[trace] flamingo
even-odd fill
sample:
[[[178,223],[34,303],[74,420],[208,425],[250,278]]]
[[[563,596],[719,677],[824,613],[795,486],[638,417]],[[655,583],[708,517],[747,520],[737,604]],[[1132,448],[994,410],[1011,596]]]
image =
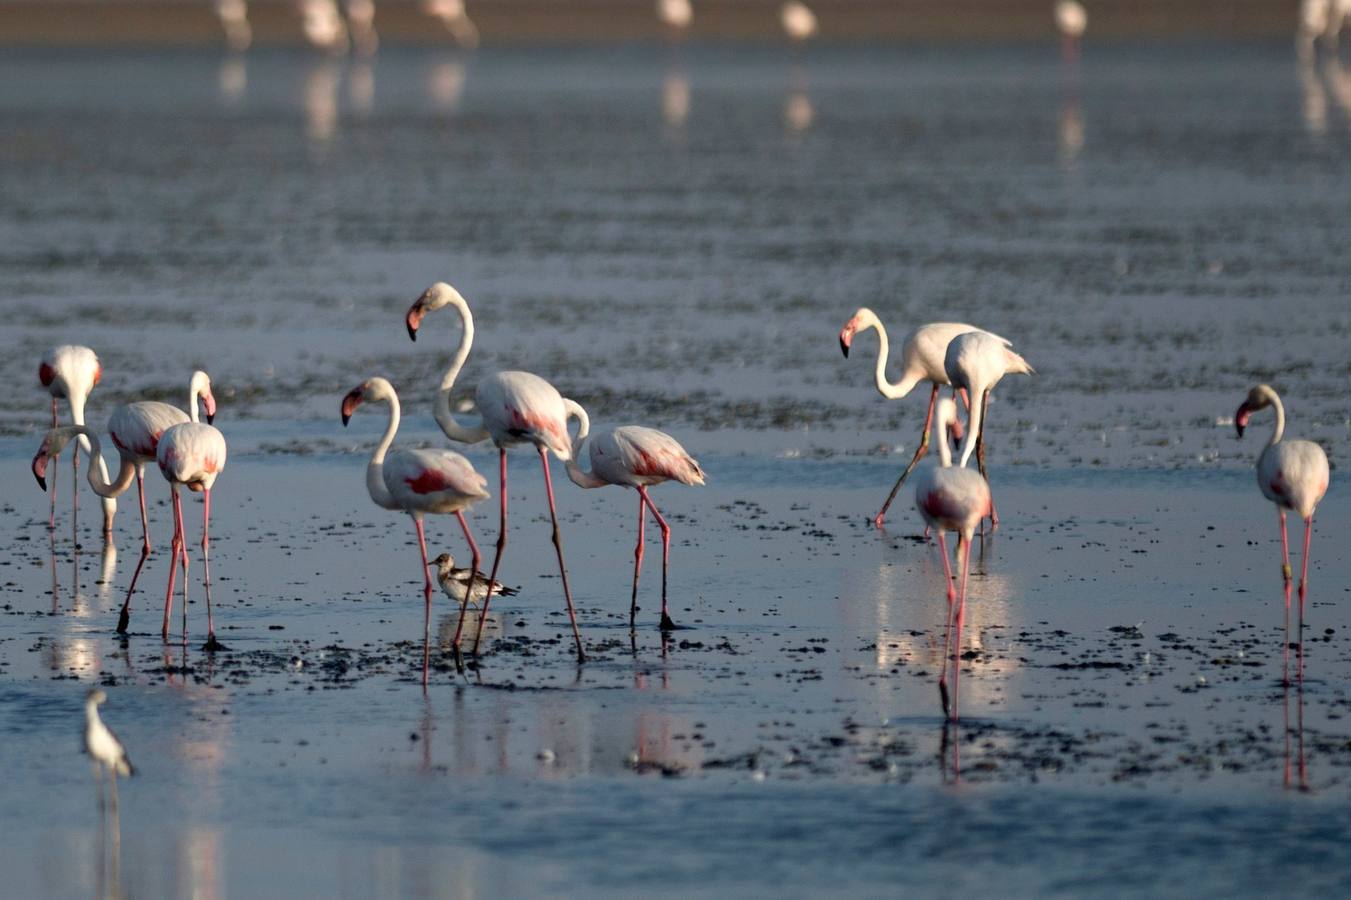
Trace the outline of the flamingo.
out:
[[[135,770],[128,757],[123,745],[113,732],[102,721],[97,707],[107,701],[107,695],[102,689],[94,688],[86,694],[85,705],[84,752],[93,759],[95,777],[98,781],[100,810],[103,808],[103,783],[105,772],[110,783],[112,808],[117,809],[116,779],[118,775],[129,777],[135,774]]]
[[[437,579],[444,593],[458,605],[466,603],[477,607],[488,595],[488,575],[476,569],[454,566],[454,556],[443,552],[429,563],[429,567],[433,566],[437,567]],[[514,596],[520,592],[517,588],[508,587],[497,582],[493,582],[491,591],[501,596]]]
[[[374,0],[346,0],[345,5],[349,30],[351,34],[353,46],[358,56],[371,58],[378,50],[379,38],[374,26],[375,10]]]
[[[953,338],[945,352],[944,369],[953,387],[965,391],[970,397],[969,427],[970,433],[963,449],[959,464],[965,466],[974,448],[981,476],[988,480],[984,458],[984,412],[991,392],[1005,374],[1035,374],[1035,370],[1018,354],[1012,350],[1009,342],[988,332],[973,331]],[[992,500],[989,513],[993,527],[997,527],[999,519]]]
[[[915,484],[915,503],[928,527],[936,531],[944,566],[948,614],[945,620],[944,669],[939,681],[940,697],[945,715],[954,721],[959,717],[956,700],[959,681],[961,635],[967,590],[971,541],[982,518],[993,513],[993,503],[987,480],[979,474],[964,468],[971,444],[976,437],[975,427],[971,427],[966,437],[966,446],[960,467],[953,465],[947,438],[949,432],[959,438],[962,434],[955,403],[950,397],[938,401],[936,412],[939,441],[940,465],[924,469],[917,474]],[[961,567],[960,595],[954,592],[951,569],[944,535],[947,530],[958,533],[958,551]],[[950,634],[954,621],[957,634],[953,667],[954,701],[950,706],[946,685]],[[954,598],[957,602],[954,615],[953,604]]]
[[[1300,440],[1282,441],[1285,425],[1285,411],[1279,395],[1269,385],[1259,384],[1251,389],[1234,418],[1237,434],[1241,438],[1253,412],[1272,406],[1275,410],[1275,422],[1271,438],[1257,460],[1256,469],[1258,485],[1263,495],[1276,505],[1280,524],[1285,605],[1285,636],[1283,678],[1288,684],[1289,624],[1292,574],[1286,524],[1287,510],[1295,512],[1305,521],[1305,531],[1301,578],[1299,585],[1299,679],[1303,676],[1303,633],[1309,554],[1313,518],[1317,506],[1327,491],[1330,479],[1328,459],[1322,448],[1312,441]]]
[[[214,6],[224,32],[227,45],[232,52],[241,53],[248,49],[252,41],[252,31],[248,16],[246,0],[215,0]]]
[[[73,425],[85,425],[84,409],[91,392],[101,379],[101,365],[93,349],[78,345],[62,345],[53,348],[44,355],[39,366],[39,382],[52,396],[52,429],[59,426],[57,399],[66,399],[70,408]],[[103,501],[105,541],[110,539],[116,510],[116,500],[106,496]],[[74,512],[78,512],[78,450],[72,456]],[[52,494],[51,527],[55,524],[56,489],[54,480]],[[87,455],[90,451],[90,443],[81,437],[80,446]],[[109,474],[100,460],[100,471],[105,481]]]
[[[349,41],[348,30],[335,0],[299,0],[299,7],[304,35],[311,45],[336,56],[347,52]]]
[[[877,329],[879,340],[879,352],[875,370],[875,382],[878,392],[888,399],[902,399],[921,381],[930,382],[932,389],[920,444],[911,460],[893,487],[882,507],[873,520],[875,526],[881,528],[888,510],[906,479],[928,451],[934,410],[940,387],[951,383],[943,363],[949,343],[958,335],[981,330],[964,323],[932,323],[923,325],[906,335],[902,344],[902,371],[900,381],[890,383],[885,376],[889,355],[889,341],[886,329],[873,311],[865,307],[857,310],[841,331],[839,340],[843,354],[848,358],[855,335],[873,328]],[[996,340],[1009,344],[1008,340],[992,334]]]
[[[1083,5],[1075,0],[1060,0],[1055,5],[1053,10],[1056,27],[1062,37],[1063,53],[1066,60],[1071,61],[1077,59],[1079,43],[1086,30],[1088,19],[1087,12]]]
[[[424,582],[424,651],[423,684],[428,680],[432,585],[427,556],[423,518],[424,514],[455,514],[471,549],[472,565],[466,596],[474,596],[473,575],[479,568],[480,554],[463,513],[471,505],[490,496],[486,489],[486,481],[461,454],[446,449],[402,449],[388,452],[399,426],[401,412],[398,397],[392,385],[385,378],[373,377],[361,383],[344,397],[341,406],[342,422],[346,426],[357,407],[364,402],[386,402],[389,406],[388,424],[367,465],[366,484],[371,499],[382,508],[407,512],[413,521],[418,538]]]
[[[786,34],[795,44],[800,45],[804,43],[816,34],[818,27],[817,18],[810,8],[800,0],[789,0],[781,6],[780,15],[781,24]]]
[[[171,559],[181,555],[184,577],[184,614],[186,618],[188,557],[179,486],[186,486],[190,491],[203,493],[203,520],[201,545],[203,557],[205,591],[208,620],[208,637],[202,649],[208,651],[226,649],[216,640],[211,604],[211,584],[209,564],[209,523],[211,490],[226,461],[227,449],[225,440],[220,431],[211,425],[195,421],[189,421],[170,426],[160,437],[155,451],[158,468],[170,484],[175,522]],[[162,638],[167,639],[170,613],[172,608],[175,567],[170,565],[162,631]]]
[[[647,487],[672,480],[691,486],[705,484],[705,475],[699,465],[673,437],[656,429],[630,425],[602,431],[591,437],[590,451],[591,473],[584,472],[578,463],[578,458],[589,433],[589,420],[583,412],[579,432],[574,440],[571,457],[565,464],[569,479],[582,488],[595,488],[614,485],[636,488],[639,498],[638,533],[631,600],[630,627],[634,627],[637,609],[636,598],[644,550],[645,507],[650,511],[661,529],[663,545],[663,565],[661,630],[668,631],[676,627],[668,613],[667,588],[671,529],[648,495]]]
[[[179,423],[199,421],[198,402],[200,398],[209,425],[214,419],[216,405],[208,374],[198,369],[192,375],[189,387],[189,414],[169,404],[156,401],[138,401],[118,407],[109,419],[108,428],[113,443],[118,449],[122,462],[117,482],[122,484],[128,467],[134,469],[143,528],[142,552],[119,617],[117,632],[126,633],[129,623],[129,604],[142,567],[151,550],[143,480],[145,465],[156,461],[159,439],[165,431]]]
[[[423,0],[423,8],[426,13],[440,20],[461,47],[472,50],[478,46],[480,38],[479,31],[468,15],[464,0]]]
[[[490,438],[499,450],[501,524],[489,580],[495,582],[507,537],[507,448],[525,443],[533,444],[539,453],[552,523],[552,540],[556,551],[567,610],[574,636],[578,662],[585,660],[565,566],[547,455],[552,450],[563,462],[572,457],[566,422],[570,414],[582,419],[587,414],[578,403],[562,396],[550,383],[533,374],[520,371],[496,372],[480,381],[474,393],[481,420],[476,424],[465,426],[454,420],[450,408],[450,392],[470,351],[475,333],[470,307],[456,289],[441,281],[429,287],[407,311],[406,324],[410,338],[415,340],[423,316],[444,306],[453,305],[460,314],[462,332],[458,348],[442,379],[433,414],[443,431],[452,441],[473,444]],[[473,645],[476,654],[482,630],[482,618]],[[492,591],[485,597],[483,610],[485,618]],[[453,644],[460,646],[459,627]]]
[[[692,22],[693,12],[690,0],[658,0],[657,4],[658,16],[671,34],[677,38],[682,37],[688,30]]]

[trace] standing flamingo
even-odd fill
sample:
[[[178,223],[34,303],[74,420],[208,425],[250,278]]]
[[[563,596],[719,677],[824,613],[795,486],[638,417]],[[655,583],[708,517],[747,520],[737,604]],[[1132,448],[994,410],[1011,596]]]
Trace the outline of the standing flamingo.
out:
[[[1062,37],[1062,51],[1064,59],[1070,63],[1077,61],[1079,53],[1079,45],[1088,23],[1087,11],[1078,0],[1058,0],[1053,9],[1054,20],[1058,31]]]
[[[1279,396],[1269,385],[1260,384],[1252,388],[1235,415],[1235,425],[1238,436],[1242,436],[1253,412],[1275,406],[1275,422],[1271,438],[1259,457],[1256,466],[1257,481],[1262,494],[1277,506],[1281,533],[1285,606],[1285,630],[1283,680],[1288,684],[1289,622],[1292,577],[1286,523],[1286,510],[1293,511],[1305,521],[1305,531],[1302,570],[1299,588],[1299,678],[1302,683],[1304,657],[1303,650],[1303,633],[1309,554],[1313,516],[1329,485],[1329,465],[1325,452],[1318,444],[1305,440],[1282,441],[1285,425],[1285,411]]]
[[[817,17],[807,5],[799,0],[789,0],[782,5],[780,12],[780,21],[787,37],[799,46],[803,44],[815,35],[818,29]]]
[[[70,408],[73,425],[85,425],[84,409],[91,392],[101,379],[101,365],[93,349],[78,345],[61,345],[50,350],[42,358],[39,369],[39,382],[52,396],[52,429],[59,426],[57,399],[66,399]],[[105,540],[110,539],[116,510],[116,500],[106,496],[103,501]],[[73,451],[72,458],[74,511],[78,513],[78,451]],[[53,481],[51,523],[55,523],[56,489]],[[80,446],[87,455],[90,451],[90,443],[81,437]],[[109,477],[106,468],[100,460],[100,470],[104,480]]]
[[[198,403],[199,397],[209,425],[213,421],[216,407],[209,377],[204,371],[196,370],[190,379],[188,413],[166,403],[155,401],[138,401],[118,407],[109,419],[108,428],[111,438],[121,457],[120,483],[128,466],[134,468],[143,527],[142,552],[119,617],[117,632],[126,633],[129,623],[129,606],[140,572],[151,549],[143,480],[146,464],[156,461],[159,440],[165,431],[177,424],[199,421]]]
[[[389,406],[388,425],[368,464],[366,475],[367,490],[372,500],[382,508],[407,512],[413,520],[421,551],[424,586],[424,651],[423,684],[428,680],[432,585],[427,556],[423,518],[424,514],[455,514],[471,549],[472,559],[469,583],[465,590],[466,597],[474,596],[473,574],[479,570],[480,554],[462,511],[471,505],[490,496],[485,488],[486,481],[461,454],[445,449],[418,449],[389,451],[399,426],[401,412],[398,397],[392,385],[384,378],[372,377],[345,395],[341,405],[342,420],[345,427],[356,408],[363,402],[387,402]]]
[[[885,376],[889,355],[889,341],[886,329],[873,311],[865,307],[857,310],[840,332],[840,345],[844,356],[848,358],[854,336],[875,327],[879,338],[879,352],[875,370],[875,382],[878,392],[888,399],[904,398],[920,381],[930,382],[932,389],[920,444],[911,460],[891,490],[881,509],[873,520],[876,527],[882,527],[886,513],[904,482],[928,451],[933,414],[940,387],[951,383],[944,365],[945,354],[952,339],[962,334],[980,330],[964,323],[933,323],[922,325],[905,336],[902,346],[902,370],[899,382],[889,382]],[[997,340],[1011,346],[1005,338],[990,334]]]
[[[443,377],[433,413],[444,433],[452,440],[472,444],[490,438],[499,450],[501,523],[489,581],[495,581],[507,537],[507,448],[522,444],[533,444],[538,452],[544,476],[552,525],[552,540],[556,550],[563,589],[579,662],[585,661],[564,560],[548,461],[550,449],[565,463],[572,455],[567,428],[568,415],[586,416],[580,404],[562,396],[551,384],[534,374],[518,371],[497,372],[482,379],[475,389],[475,398],[481,421],[467,427],[454,420],[450,408],[450,393],[472,346],[474,331],[472,315],[465,299],[450,285],[440,282],[430,286],[410,308],[405,318],[409,337],[415,340],[422,319],[427,313],[451,304],[460,313],[462,332],[457,351]],[[491,596],[490,591],[483,604],[485,618]],[[476,654],[481,632],[481,620],[474,646]],[[460,635],[458,628],[454,646],[459,647]]]
[[[948,345],[944,360],[944,369],[953,387],[966,391],[970,396],[969,434],[960,459],[960,465],[965,467],[974,447],[981,476],[988,481],[984,457],[984,412],[991,392],[1006,373],[1035,374],[1035,370],[1018,354],[1012,350],[1008,341],[983,331],[974,331],[954,337]],[[999,519],[992,500],[989,513],[993,527],[997,527]]]
[[[684,37],[692,22],[693,12],[690,0],[657,0],[657,7],[658,15],[672,38],[677,40]]]
[[[961,433],[955,401],[945,397],[937,403],[940,465],[922,470],[916,475],[914,502],[929,528],[935,529],[944,566],[948,614],[945,621],[945,638],[942,674],[939,681],[940,697],[945,715],[954,721],[958,718],[957,689],[959,684],[961,635],[967,590],[970,550],[973,535],[983,517],[992,513],[993,504],[988,484],[984,477],[963,467],[976,434],[973,426],[968,433],[961,466],[953,466],[947,438],[949,431],[959,437]],[[947,530],[958,533],[957,549],[962,569],[959,595],[954,593],[950,564],[944,536]],[[953,667],[953,701],[950,706],[946,684],[951,632],[954,621],[957,634]],[[954,615],[953,599],[957,601]]]
[[[599,432],[590,438],[591,473],[584,472],[578,463],[578,457],[589,432],[589,419],[582,413],[580,429],[573,443],[571,459],[566,462],[566,469],[570,479],[582,489],[616,485],[636,488],[639,498],[638,532],[631,600],[630,627],[634,627],[637,609],[636,598],[644,550],[645,507],[650,510],[662,532],[663,554],[662,609],[660,627],[664,632],[676,628],[668,613],[667,588],[671,529],[648,495],[647,487],[671,480],[692,486],[705,484],[705,476],[699,465],[674,438],[658,430],[639,426],[625,426]]]
[[[175,521],[175,529],[171,553],[171,560],[181,555],[184,577],[184,614],[186,618],[188,557],[181,502],[178,489],[180,485],[203,494],[203,527],[201,545],[203,557],[204,583],[208,620],[208,638],[202,649],[208,651],[226,649],[216,640],[211,604],[211,584],[209,564],[209,523],[211,490],[226,461],[227,447],[222,433],[210,424],[191,421],[172,425],[160,436],[156,450],[156,459],[161,472],[170,483]],[[167,639],[170,613],[172,608],[175,568],[171,563],[161,637]]]

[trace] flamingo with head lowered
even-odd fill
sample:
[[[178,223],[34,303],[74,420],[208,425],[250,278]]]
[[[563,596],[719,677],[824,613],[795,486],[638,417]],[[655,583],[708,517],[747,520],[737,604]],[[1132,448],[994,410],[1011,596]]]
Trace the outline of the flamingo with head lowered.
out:
[[[499,450],[501,524],[489,580],[495,583],[507,537],[507,448],[529,443],[536,448],[542,467],[552,524],[552,541],[555,546],[568,615],[573,630],[578,661],[586,661],[570,592],[548,462],[550,450],[566,463],[572,454],[567,428],[567,417],[586,415],[578,403],[562,396],[552,385],[535,374],[519,371],[498,372],[481,379],[474,394],[481,421],[471,425],[462,425],[451,415],[450,393],[472,347],[474,332],[472,313],[461,294],[443,281],[430,286],[408,310],[405,321],[410,338],[415,339],[424,315],[448,305],[458,310],[463,328],[458,348],[442,379],[433,415],[450,440],[473,444],[490,438]],[[474,645],[476,654],[492,591],[487,592]],[[463,615],[453,643],[459,648]]]
[[[1257,481],[1262,494],[1277,506],[1281,533],[1285,610],[1285,633],[1283,679],[1288,682],[1289,624],[1292,574],[1286,525],[1286,510],[1295,512],[1306,522],[1301,577],[1299,587],[1299,679],[1303,677],[1303,629],[1312,523],[1315,510],[1329,487],[1330,471],[1326,454],[1318,444],[1305,440],[1284,441],[1285,413],[1280,397],[1269,385],[1260,384],[1252,388],[1235,415],[1235,425],[1238,436],[1242,436],[1253,412],[1273,406],[1275,410],[1275,421],[1271,438],[1259,457],[1256,466]]]
[[[631,601],[630,628],[634,627],[637,609],[636,596],[643,557],[645,512],[649,509],[662,531],[663,552],[661,629],[666,632],[676,627],[669,615],[667,592],[671,529],[648,495],[648,487],[670,480],[693,486],[705,484],[705,476],[697,461],[670,435],[655,429],[639,426],[626,426],[600,431],[590,437],[591,472],[581,470],[578,458],[589,433],[589,420],[583,412],[579,431],[573,443],[572,457],[565,463],[569,478],[580,487],[593,488],[616,485],[635,488],[639,497],[638,531]]]
[[[39,366],[39,381],[52,397],[52,429],[59,426],[58,399],[67,399],[73,424],[80,426],[85,424],[84,411],[89,395],[101,379],[101,365],[94,351],[87,347],[78,345],[62,345],[53,348],[44,355]],[[105,539],[110,539],[117,502],[111,497],[104,497],[103,502]],[[78,450],[72,454],[74,510],[78,512]],[[55,523],[56,488],[53,480],[51,524]],[[81,437],[80,446],[87,455],[90,451],[90,443]],[[105,481],[109,477],[105,466],[99,461],[100,473]]]
[[[992,390],[1007,373],[1035,374],[1035,370],[1018,354],[1012,350],[1009,342],[988,332],[972,331],[953,338],[947,347],[944,362],[945,371],[954,388],[966,391],[970,398],[969,426],[970,433],[962,451],[960,465],[965,466],[974,449],[980,474],[988,481],[984,457],[984,413]],[[989,513],[993,527],[997,527],[999,519],[992,500]]]
[[[840,332],[841,351],[848,358],[854,337],[874,327],[878,331],[879,351],[875,371],[875,382],[878,392],[888,399],[904,398],[921,382],[929,382],[932,388],[920,444],[911,460],[894,485],[880,510],[873,520],[876,527],[882,527],[886,513],[904,482],[928,451],[934,411],[940,387],[951,384],[944,362],[949,343],[960,334],[982,331],[968,324],[943,322],[923,325],[906,335],[902,343],[900,380],[892,383],[886,375],[890,347],[886,329],[873,311],[865,307],[857,310]],[[1003,338],[991,333],[991,337],[1007,346],[1012,344]]]
[[[945,620],[944,669],[939,681],[940,697],[945,715],[956,721],[958,713],[957,688],[959,682],[961,635],[966,597],[971,541],[982,518],[992,512],[993,505],[988,483],[982,475],[963,467],[969,453],[963,452],[963,466],[953,466],[947,439],[948,433],[960,438],[962,429],[958,420],[955,402],[948,397],[938,401],[936,413],[939,442],[940,465],[920,470],[915,479],[915,503],[927,525],[936,531],[944,568],[948,614]],[[948,530],[958,533],[957,551],[961,566],[960,594],[954,592],[951,569],[944,535]],[[955,624],[956,632],[955,658],[953,666],[953,701],[950,706],[946,684],[951,632]],[[972,428],[966,436],[966,448],[969,449],[976,435]]]
[[[424,514],[455,514],[473,554],[469,582],[465,589],[465,598],[474,597],[474,575],[478,570],[481,555],[462,512],[471,505],[490,496],[486,489],[486,481],[461,454],[445,449],[390,449],[400,424],[400,403],[393,387],[385,378],[373,377],[361,383],[344,397],[340,408],[344,427],[358,406],[365,402],[386,402],[389,407],[388,425],[368,464],[366,475],[367,490],[372,500],[382,508],[407,512],[413,520],[421,553],[424,584],[424,645],[423,684],[428,680],[432,585],[427,554],[423,518]]]

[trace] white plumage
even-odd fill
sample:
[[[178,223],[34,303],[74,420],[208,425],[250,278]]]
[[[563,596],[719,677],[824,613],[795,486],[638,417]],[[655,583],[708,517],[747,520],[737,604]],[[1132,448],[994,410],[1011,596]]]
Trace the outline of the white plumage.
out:
[[[101,379],[101,365],[93,349],[78,345],[60,345],[49,350],[41,359],[39,369],[39,381],[52,397],[52,428],[58,427],[57,400],[66,399],[71,412],[72,424],[81,426],[85,424],[84,411],[90,394]],[[102,499],[105,538],[110,536],[116,511],[116,500],[109,496]],[[76,474],[75,491],[78,491],[78,452],[71,459]],[[83,435],[80,439],[80,448],[89,455],[91,445]],[[104,480],[109,480],[106,466],[101,460],[97,463]],[[53,482],[52,517],[54,522],[56,496]],[[78,502],[78,497],[73,495],[73,502]]]
[[[464,603],[468,591],[468,603],[476,606],[488,596],[488,577],[485,573],[466,567],[455,567],[453,556],[448,553],[441,553],[429,564],[437,567],[437,579],[444,593],[458,604]],[[512,596],[519,593],[518,589],[506,586],[495,580],[492,584],[492,591],[495,595]]]
[[[105,692],[96,688],[87,693],[85,701],[85,724],[83,737],[84,751],[93,760],[98,781],[100,806],[103,801],[102,786],[105,772],[110,784],[112,806],[117,807],[116,777],[120,775],[127,777],[134,775],[135,771],[120,740],[102,721],[97,707],[108,700]]]
[[[790,0],[782,5],[780,15],[781,24],[787,36],[792,40],[799,43],[805,42],[816,34],[818,26],[817,17],[801,0]]]

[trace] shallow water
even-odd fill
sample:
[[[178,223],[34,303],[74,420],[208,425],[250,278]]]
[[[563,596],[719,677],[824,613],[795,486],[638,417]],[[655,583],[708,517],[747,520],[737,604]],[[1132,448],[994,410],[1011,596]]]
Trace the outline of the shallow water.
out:
[[[1279,541],[1250,471],[1263,432],[1235,443],[1229,418],[1254,377],[1285,390],[1294,433],[1324,441],[1337,465],[1351,420],[1345,384],[1349,120],[1335,64],[1313,67],[1325,114],[1283,44],[1094,47],[1076,76],[1044,46],[816,50],[797,66],[767,49],[493,50],[469,58],[393,51],[369,70],[275,53],[233,62],[202,54],[13,53],[1,60],[0,290],[9,312],[0,375],[27,385],[40,350],[63,339],[90,342],[105,364],[90,420],[133,395],[177,399],[191,365],[211,369],[232,454],[213,498],[212,557],[222,654],[207,655],[197,559],[187,642],[159,640],[168,523],[163,484],[150,477],[154,539],[125,643],[110,632],[138,552],[139,522],[124,501],[114,558],[101,553],[87,490],[73,540],[68,465],[61,463],[57,530],[26,470],[47,410],[35,385],[0,399],[0,498],[0,740],[10,775],[0,793],[3,869],[21,895],[454,896],[481,893],[893,893],[899,884],[943,896],[997,882],[1013,895],[1164,894],[1346,891],[1348,567],[1337,483],[1320,513],[1310,577],[1308,676],[1303,692],[1281,689]],[[522,594],[493,604],[502,629],[478,667],[460,674],[445,649],[448,604],[439,592],[431,686],[421,689],[420,578],[411,526],[366,499],[361,470],[384,419],[364,411],[342,429],[337,399],[367,374],[385,373],[405,390],[404,442],[443,444],[426,411],[453,342],[453,322],[433,316],[411,345],[400,314],[437,277],[457,283],[474,305],[480,333],[464,381],[509,364],[544,373],[603,420],[638,420],[674,431],[711,474],[707,488],[653,491],[673,525],[672,613],[683,628],[665,646],[655,628],[660,557],[649,542],[637,639],[626,628],[635,499],[625,492],[576,490],[555,471],[569,567],[591,662],[573,664],[535,460],[512,457],[512,526],[503,579]],[[991,475],[1004,523],[974,561],[958,728],[944,729],[935,690],[945,609],[941,566],[903,494],[888,533],[865,523],[913,444],[924,398],[885,403],[870,387],[872,337],[840,359],[837,329],[865,302],[900,330],[930,318],[965,318],[1012,337],[1041,374],[1004,382],[992,414]],[[123,787],[118,833],[100,827],[87,767],[75,752],[81,694],[92,681],[108,686],[107,714],[142,771]],[[468,559],[457,527],[436,520],[431,549]],[[485,551],[497,533],[490,503],[471,517]],[[480,446],[466,452],[482,472],[496,461]]]

